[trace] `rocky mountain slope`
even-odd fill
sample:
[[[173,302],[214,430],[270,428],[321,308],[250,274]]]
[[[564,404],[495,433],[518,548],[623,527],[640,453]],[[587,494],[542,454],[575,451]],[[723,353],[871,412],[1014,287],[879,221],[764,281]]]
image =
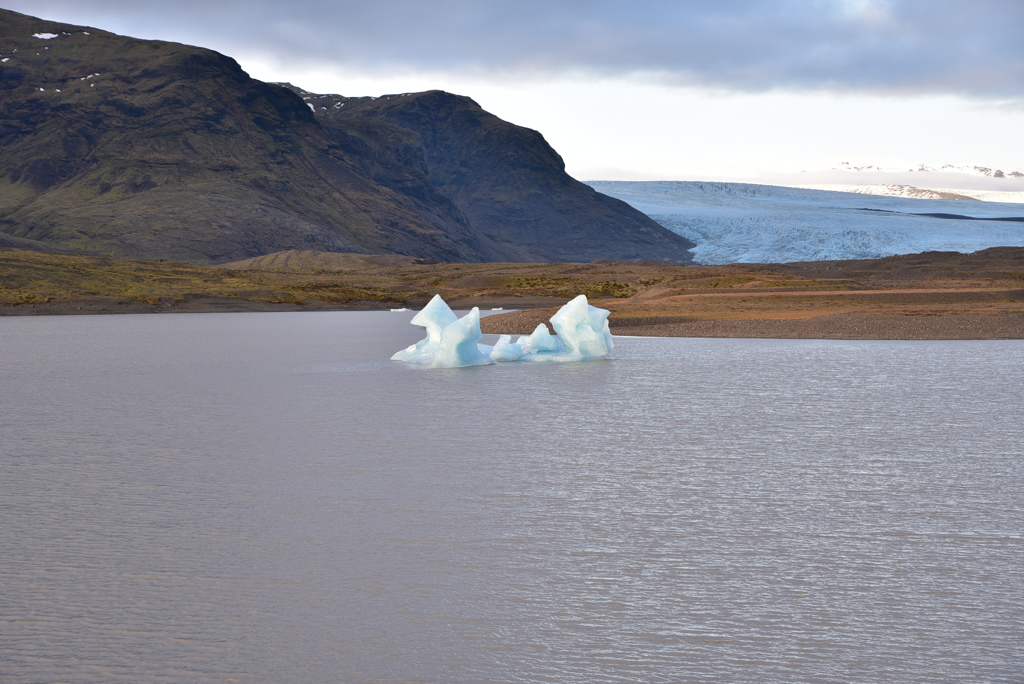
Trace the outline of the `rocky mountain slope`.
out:
[[[441,91],[355,98],[311,93],[283,83],[301,96],[327,126],[350,126],[358,120],[383,121],[416,133],[425,146],[428,174],[433,186],[456,203],[475,228],[508,249],[517,249],[532,261],[590,261],[603,258],[624,259],[651,259],[679,261],[675,255],[695,245],[681,236],[667,237],[662,226],[638,213],[626,203],[603,194],[565,174],[563,159],[550,147],[539,132],[508,123],[482,109],[473,99]]]
[[[429,152],[420,129],[403,126],[396,116],[314,117],[310,107],[290,89],[252,79],[231,58],[203,48],[124,37],[96,29],[55,23],[0,9],[0,233],[28,242],[103,254],[214,264],[289,249],[402,254],[445,261],[518,261],[554,258],[644,258],[686,262],[690,244],[626,205],[594,193],[561,203],[574,217],[560,222],[558,212],[537,213],[530,207],[550,204],[543,195],[576,185],[561,169],[560,160],[537,133],[511,126],[479,110],[478,116],[496,129],[518,131],[534,146],[519,150],[517,141],[473,137],[468,130],[450,130],[452,150],[472,149],[479,157],[510,155],[540,156],[530,175],[491,174],[486,190],[502,202],[483,221],[464,209],[477,207],[473,188],[437,182],[436,168],[450,163]],[[547,237],[540,242],[526,228]]]

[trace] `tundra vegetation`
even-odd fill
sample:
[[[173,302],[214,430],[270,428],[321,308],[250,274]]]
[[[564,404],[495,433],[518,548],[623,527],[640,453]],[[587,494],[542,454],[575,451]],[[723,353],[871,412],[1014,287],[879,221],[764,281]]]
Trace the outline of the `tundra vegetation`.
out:
[[[819,330],[823,322],[847,321],[838,331],[814,336],[886,337],[884,326],[936,327],[942,321],[959,321],[970,316],[972,329],[927,337],[1024,337],[1024,248],[1002,247],[969,254],[936,252],[868,260],[811,262],[765,265],[688,266],[647,261],[574,263],[438,263],[416,257],[292,251],[229,263],[218,267],[10,249],[0,249],[0,314],[154,311],[379,309],[420,307],[438,293],[455,308],[482,307],[526,310],[484,318],[484,332],[528,333],[568,299],[583,294],[611,311],[611,329],[618,334],[714,334],[719,329],[744,337],[742,322],[772,321],[775,328],[757,336],[807,336],[790,332],[815,322],[808,330]]]

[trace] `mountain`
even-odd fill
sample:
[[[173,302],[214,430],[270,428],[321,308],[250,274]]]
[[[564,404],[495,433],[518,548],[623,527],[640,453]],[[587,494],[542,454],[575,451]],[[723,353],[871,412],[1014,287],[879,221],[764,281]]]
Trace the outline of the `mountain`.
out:
[[[446,261],[524,261],[542,258],[642,258],[687,262],[689,243],[625,204],[578,188],[538,133],[512,126],[476,108],[492,128],[520,132],[520,137],[498,140],[474,138],[470,131],[452,130],[451,149],[489,158],[496,171],[488,191],[505,202],[478,226],[463,207],[476,207],[473,187],[457,198],[449,194],[454,186],[435,183],[436,169],[447,163],[429,151],[420,132],[386,116],[318,117],[290,88],[251,79],[232,58],[202,48],[129,38],[96,29],[56,23],[0,9],[0,232],[12,237],[97,254],[216,264],[291,249],[404,255]],[[516,155],[541,156],[525,175],[499,173]],[[564,212],[537,212],[534,207],[552,205],[542,195],[562,189],[572,201],[554,201]],[[530,150],[516,147],[529,137]]]
[[[754,184],[709,182],[620,182],[605,181],[589,183],[597,190],[621,199],[698,244],[693,251],[698,264],[765,263],[830,260],[867,259],[929,251],[972,252],[998,246],[1024,246],[1024,205],[992,202],[891,197]]]
[[[300,95],[327,126],[347,125],[360,120],[382,121],[413,132],[424,142],[429,180],[444,195],[451,198],[470,220],[471,225],[507,249],[517,249],[530,261],[591,261],[605,258],[629,260],[646,259],[677,261],[679,252],[694,245],[677,235],[667,239],[663,228],[654,221],[640,216],[626,203],[600,193],[565,174],[563,159],[550,147],[539,132],[511,124],[485,111],[471,98],[440,91],[357,98],[313,93],[282,83]]]
[[[425,201],[376,183],[361,170],[366,161],[353,159],[313,117],[308,107],[288,90],[251,79],[228,57],[200,48],[123,37],[97,30],[54,23],[3,11],[0,32],[7,47],[0,60],[0,229],[9,234],[96,253],[212,263],[300,246],[331,251],[422,253],[432,257],[477,260],[505,256],[482,241],[451,203]],[[406,176],[430,188],[420,168],[392,165],[392,174]]]

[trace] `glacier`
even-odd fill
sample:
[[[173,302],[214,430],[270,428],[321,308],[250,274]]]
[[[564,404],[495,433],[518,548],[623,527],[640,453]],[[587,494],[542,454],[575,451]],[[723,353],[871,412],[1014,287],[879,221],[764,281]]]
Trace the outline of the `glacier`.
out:
[[[614,346],[607,319],[610,311],[590,305],[585,295],[579,295],[559,309],[550,321],[558,336],[552,336],[544,324],[540,324],[530,336],[522,336],[513,344],[510,335],[501,335],[493,347],[481,343],[480,315],[479,308],[474,308],[462,318],[457,317],[440,295],[436,295],[412,318],[411,323],[426,329],[426,338],[392,355],[391,359],[410,363],[427,364],[432,368],[454,368],[524,361],[533,362],[572,362],[608,359]]]
[[[1024,206],[1019,204],[962,200],[920,199],[739,183],[683,181],[591,181],[586,183],[600,192],[626,202],[664,226],[698,244],[692,251],[699,264],[758,263],[874,258],[927,251],[954,251],[967,253],[996,246],[1024,246],[1024,222],[1004,219],[1024,217]],[[939,218],[922,214],[966,215],[980,220]]]

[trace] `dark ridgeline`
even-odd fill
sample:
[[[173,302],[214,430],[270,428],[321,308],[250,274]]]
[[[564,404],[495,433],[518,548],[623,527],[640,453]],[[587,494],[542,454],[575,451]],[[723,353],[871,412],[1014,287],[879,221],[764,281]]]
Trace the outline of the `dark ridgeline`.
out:
[[[290,249],[399,254],[448,261],[520,261],[646,259],[687,263],[691,244],[620,201],[598,193],[565,174],[562,160],[537,132],[509,124],[484,111],[470,99],[436,91],[380,98],[317,96],[250,78],[233,59],[209,50],[167,42],[140,40],[0,10],[0,167],[0,245],[61,248],[121,256],[219,263]]]
[[[680,253],[695,245],[674,234],[623,202],[597,192],[567,175],[561,158],[539,132],[511,124],[483,110],[473,99],[441,91],[355,98],[311,93],[284,83],[315,108],[317,118],[342,136],[360,121],[386,122],[415,133],[425,149],[429,181],[442,193],[453,200],[469,219],[472,226],[504,247],[531,261],[590,261],[606,258],[680,261]]]

